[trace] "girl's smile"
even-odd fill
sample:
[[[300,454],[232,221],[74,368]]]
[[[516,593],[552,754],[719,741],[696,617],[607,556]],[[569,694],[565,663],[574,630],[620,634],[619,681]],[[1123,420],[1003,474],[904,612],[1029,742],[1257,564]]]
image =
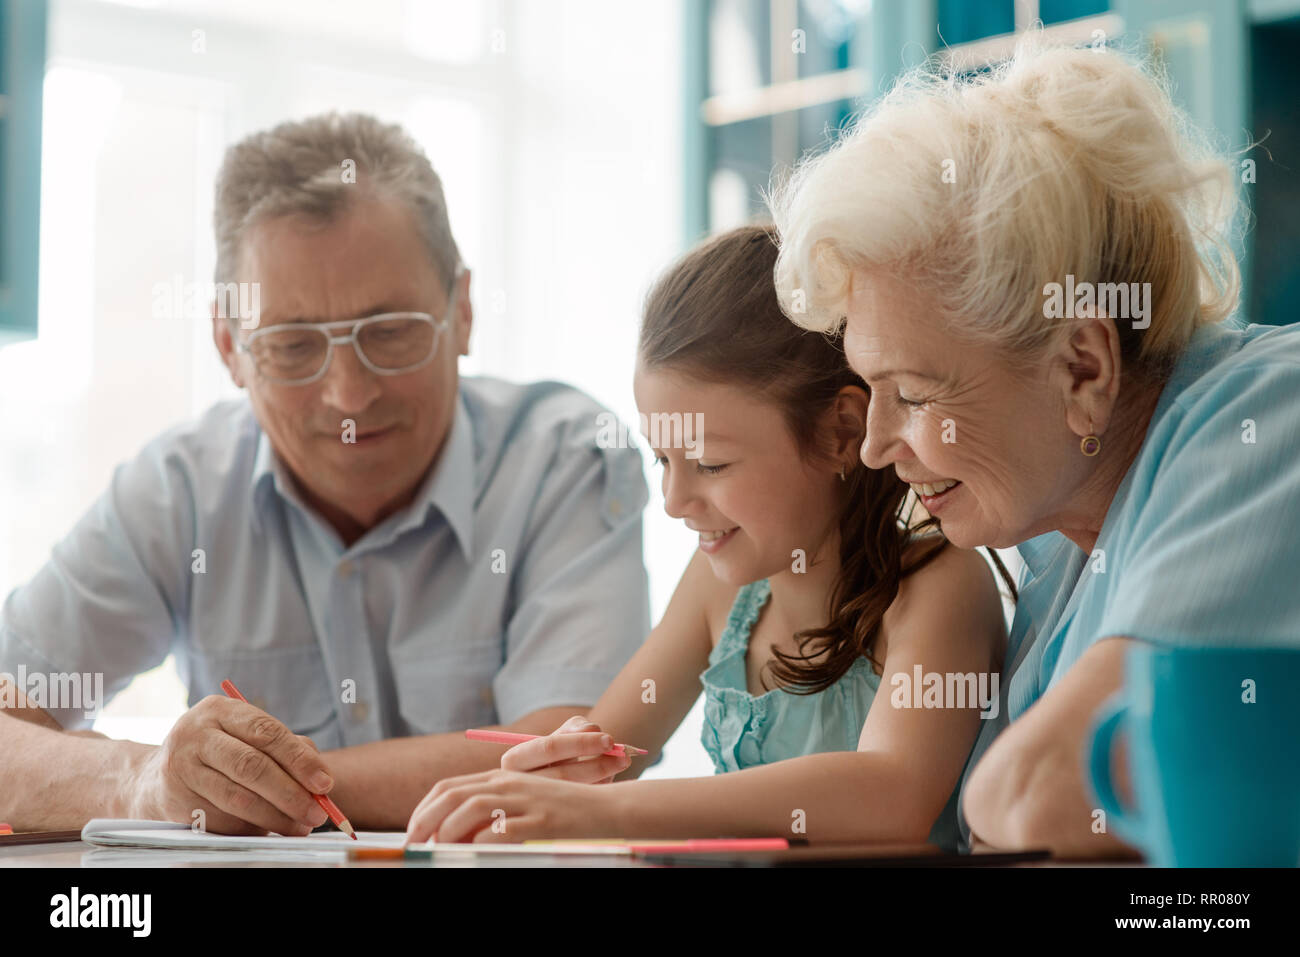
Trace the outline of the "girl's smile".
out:
[[[699,548],[707,554],[714,554],[731,541],[735,533],[739,530],[739,526],[728,529],[709,531],[699,530]]]

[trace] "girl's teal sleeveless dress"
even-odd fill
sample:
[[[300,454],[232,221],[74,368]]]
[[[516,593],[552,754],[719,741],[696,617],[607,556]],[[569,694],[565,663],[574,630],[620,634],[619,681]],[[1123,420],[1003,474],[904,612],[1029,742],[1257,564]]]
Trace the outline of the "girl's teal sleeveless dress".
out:
[[[756,697],[748,692],[746,657],[751,630],[770,595],[769,581],[763,579],[740,588],[721,636],[709,656],[709,666],[700,678],[704,688],[704,721],[701,740],[718,774],[814,753],[856,750],[865,719],[881,682],[867,658],[860,656],[838,682],[813,696],[792,694],[778,688]],[[930,842],[955,849],[959,839],[956,819],[957,788],[931,831]]]

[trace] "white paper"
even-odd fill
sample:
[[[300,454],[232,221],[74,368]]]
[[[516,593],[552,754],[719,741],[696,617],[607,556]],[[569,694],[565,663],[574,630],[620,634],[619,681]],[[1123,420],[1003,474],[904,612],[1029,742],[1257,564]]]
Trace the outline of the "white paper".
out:
[[[82,841],[102,846],[114,846],[225,850],[263,850],[278,849],[298,851],[337,851],[349,848],[400,848],[405,846],[405,834],[400,832],[358,832],[356,842],[342,832],[317,832],[304,836],[244,836],[216,834],[195,830],[183,823],[140,820],[93,819],[82,829]]]
[[[286,851],[337,855],[350,849],[407,848],[405,832],[374,832],[358,831],[355,841],[342,832],[314,832],[306,836],[237,836],[195,831],[185,823],[124,819],[93,819],[82,829],[82,840],[95,846],[164,849],[230,851]],[[412,849],[431,850],[440,855],[473,855],[483,853],[507,854],[626,855],[630,852],[624,847],[604,845],[595,846],[449,843],[426,843],[409,845]]]

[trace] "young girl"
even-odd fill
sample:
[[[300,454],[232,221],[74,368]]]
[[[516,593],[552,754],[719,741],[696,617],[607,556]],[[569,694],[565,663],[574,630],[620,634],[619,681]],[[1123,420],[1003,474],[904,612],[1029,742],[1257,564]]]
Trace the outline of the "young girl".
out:
[[[957,842],[955,789],[980,727],[980,702],[921,701],[916,672],[987,676],[999,670],[1006,636],[1003,611],[992,574],[980,554],[949,546],[928,521],[913,529],[899,518],[909,489],[891,470],[868,470],[857,457],[866,433],[870,396],[834,341],[800,330],[781,313],[771,280],[777,251],[772,228],[751,225],[698,246],[667,272],[647,298],[634,389],[662,468],[666,512],[700,533],[700,543],[660,623],[588,714],[503,754],[502,770],[443,779],[424,799],[407,826],[410,841],[509,841],[569,837],[797,836],[819,839]],[[720,773],[711,778],[609,782],[624,769],[638,775],[672,734],[701,692],[705,695],[704,745]],[[650,750],[636,759],[600,754],[616,741]],[[701,422],[699,435],[676,425]]]

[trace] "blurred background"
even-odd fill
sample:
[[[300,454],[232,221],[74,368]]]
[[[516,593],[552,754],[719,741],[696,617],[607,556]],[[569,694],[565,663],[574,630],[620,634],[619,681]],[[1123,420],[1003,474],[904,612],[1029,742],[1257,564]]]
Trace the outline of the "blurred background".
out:
[[[158,287],[210,282],[215,258],[211,224],[214,177],[225,147],[257,129],[326,110],[363,110],[402,124],[421,143],[444,182],[453,230],[473,277],[476,330],[462,373],[569,381],[634,422],[631,376],[641,300],[657,272],[698,239],[763,214],[760,190],[806,151],[820,149],[901,71],[938,52],[954,70],[976,70],[1007,55],[1017,33],[1040,21],[1048,34],[1069,42],[1141,44],[1165,62],[1181,105],[1229,151],[1261,138],[1265,145],[1242,156],[1242,189],[1255,215],[1240,248],[1246,284],[1243,312],[1250,322],[1290,323],[1300,286],[1300,202],[1294,173],[1300,128],[1300,0],[449,0],[0,0],[0,595],[25,581],[105,486],[113,469],[158,432],[236,392],[218,362],[205,318],[154,318]],[[170,659],[120,694],[95,725],[104,733],[157,743],[186,703]],[[646,514],[646,556],[656,620],[697,544],[695,536],[663,514],[657,472],[645,455],[652,500]],[[651,776],[710,773],[696,706]],[[1015,574],[1015,552],[1001,553]]]

